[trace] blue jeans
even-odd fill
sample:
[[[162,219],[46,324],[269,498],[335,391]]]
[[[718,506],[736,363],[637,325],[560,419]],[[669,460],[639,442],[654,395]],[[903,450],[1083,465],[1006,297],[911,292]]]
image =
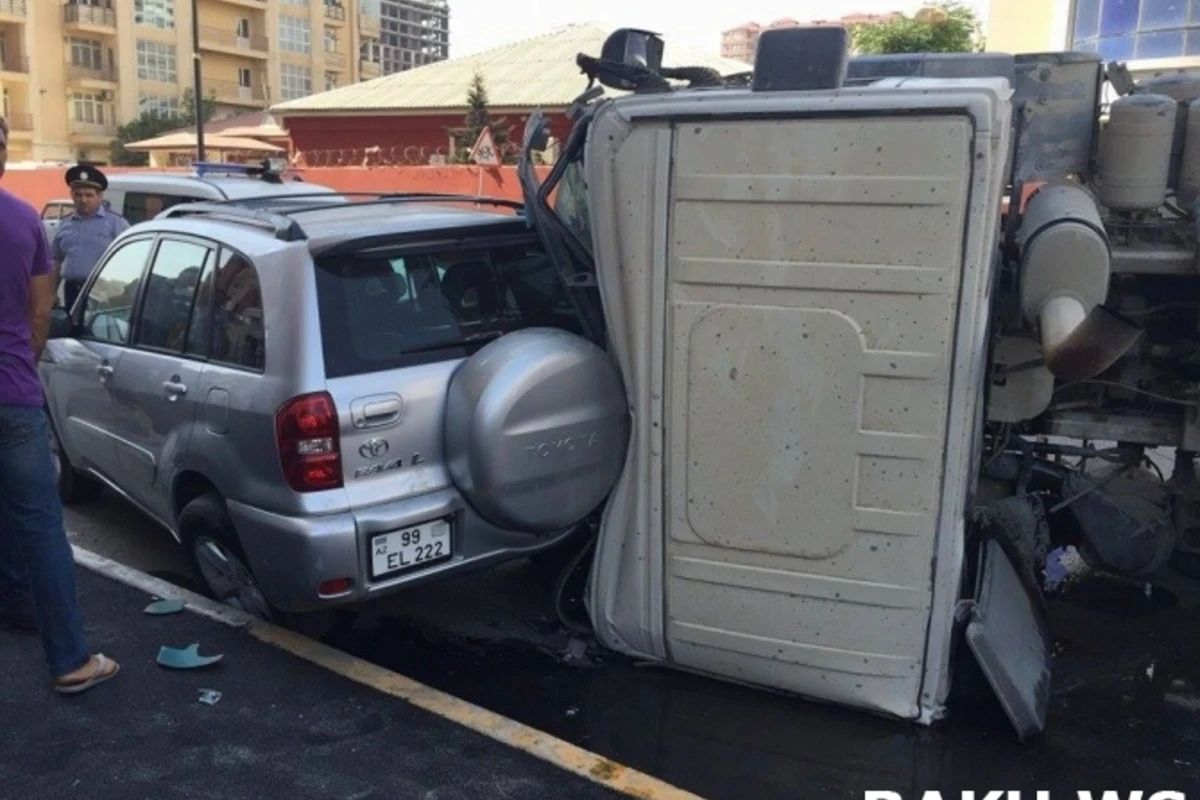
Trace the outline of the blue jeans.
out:
[[[66,536],[51,449],[49,422],[43,409],[0,405],[0,603],[10,603],[26,596],[32,598],[50,673],[56,678],[82,667],[90,658],[77,601],[73,554]]]

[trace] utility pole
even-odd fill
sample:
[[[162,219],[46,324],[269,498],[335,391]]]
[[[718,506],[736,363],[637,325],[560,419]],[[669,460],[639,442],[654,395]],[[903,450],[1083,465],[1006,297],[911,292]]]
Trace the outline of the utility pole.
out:
[[[192,0],[191,6],[192,18],[192,37],[194,73],[193,82],[196,132],[197,160],[201,162],[206,161],[206,153],[204,135],[203,97],[199,25],[199,0]]]

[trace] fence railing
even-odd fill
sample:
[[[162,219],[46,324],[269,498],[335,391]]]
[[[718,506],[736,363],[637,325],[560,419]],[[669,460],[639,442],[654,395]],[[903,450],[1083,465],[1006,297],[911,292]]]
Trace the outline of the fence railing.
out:
[[[28,58],[12,56],[8,56],[0,60],[0,71],[4,72],[24,74],[30,74],[30,63]]]
[[[203,87],[206,92],[212,92],[218,100],[256,102],[266,100],[266,94],[263,86],[243,86],[235,81],[204,80]]]
[[[116,28],[117,17],[114,9],[83,5],[65,5],[64,10],[64,21],[69,24],[85,24]]]
[[[213,45],[227,48],[261,53],[266,54],[269,50],[269,39],[264,35],[253,34],[249,36],[243,36],[236,32],[211,26],[199,26],[200,45]]]
[[[0,0],[0,14],[23,17],[27,16],[27,4],[26,0]]]
[[[339,4],[334,4],[330,2],[325,2],[325,14],[326,18],[333,21],[342,22],[346,21],[346,12],[345,7]]]
[[[70,133],[82,136],[99,137],[114,137],[116,134],[116,127],[115,123],[94,123],[75,120],[71,120],[69,126]]]
[[[68,68],[68,78],[74,80],[91,80],[111,82],[119,82],[119,75],[116,67],[104,67],[96,68],[80,65],[70,65]]]
[[[7,121],[10,131],[31,132],[34,130],[34,119],[32,114],[26,113],[12,113],[4,117]]]
[[[296,150],[289,159],[293,167],[395,167],[442,166],[457,163],[455,159],[463,155],[451,152],[448,146],[436,147],[395,145],[389,146]],[[517,163],[521,147],[514,141],[498,146],[502,163],[509,165]]]

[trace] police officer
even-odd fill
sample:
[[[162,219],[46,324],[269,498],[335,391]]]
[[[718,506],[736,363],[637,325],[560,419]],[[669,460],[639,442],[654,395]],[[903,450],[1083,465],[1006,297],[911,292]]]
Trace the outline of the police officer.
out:
[[[58,278],[63,284],[65,306],[70,308],[102,255],[113,240],[130,225],[124,218],[110,210],[102,195],[109,185],[106,176],[95,166],[79,164],[66,171],[66,182],[70,188],[75,210],[72,215],[61,221],[54,235],[51,250]]]

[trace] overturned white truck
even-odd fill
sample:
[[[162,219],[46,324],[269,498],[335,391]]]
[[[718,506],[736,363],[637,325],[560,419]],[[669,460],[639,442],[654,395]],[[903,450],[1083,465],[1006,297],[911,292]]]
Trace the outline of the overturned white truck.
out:
[[[598,639],[612,649],[684,669],[924,722],[943,714],[957,642],[965,639],[1022,738],[1046,725],[1051,659],[1040,589],[1048,552],[1069,545],[1101,572],[1189,589],[1200,549],[1200,498],[1192,462],[1200,443],[1200,326],[1194,202],[1200,187],[1200,113],[1186,114],[1200,82],[1182,75],[1134,86],[1122,69],[1085,54],[906,56],[850,59],[844,29],[814,28],[764,33],[753,72],[737,76],[662,67],[663,42],[645,31],[618,31],[598,58],[578,57],[585,74],[624,95],[606,100],[595,86],[572,107],[574,130],[544,183],[531,168],[547,137],[543,119],[531,119],[521,171],[528,217],[552,253],[593,340],[611,353],[623,378],[632,422],[623,470],[604,508],[588,579],[587,608]],[[1177,449],[1169,480],[1147,456],[1160,446]],[[1118,99],[1101,108],[1106,80]]]

